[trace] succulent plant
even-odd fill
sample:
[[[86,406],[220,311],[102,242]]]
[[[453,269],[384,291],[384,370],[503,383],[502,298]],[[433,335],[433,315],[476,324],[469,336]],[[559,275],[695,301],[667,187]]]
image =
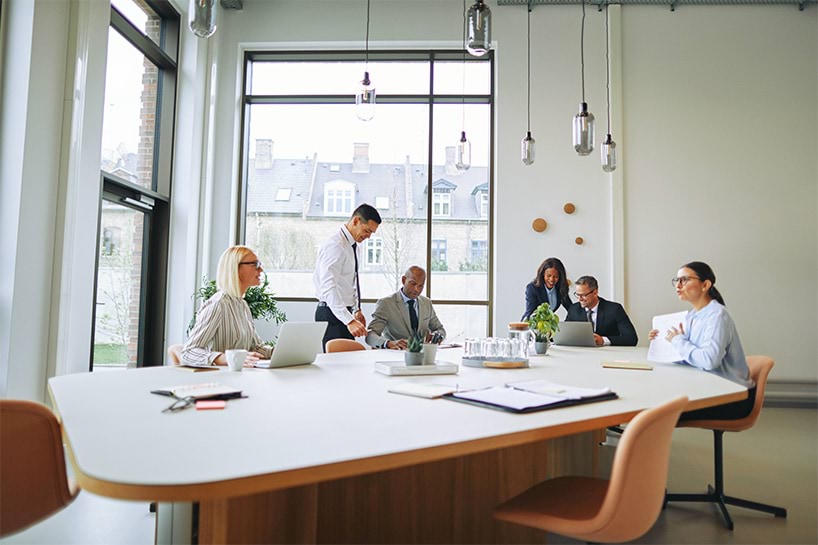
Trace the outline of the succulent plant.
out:
[[[419,333],[420,332],[416,332],[408,339],[407,352],[420,353],[423,347],[424,336]]]

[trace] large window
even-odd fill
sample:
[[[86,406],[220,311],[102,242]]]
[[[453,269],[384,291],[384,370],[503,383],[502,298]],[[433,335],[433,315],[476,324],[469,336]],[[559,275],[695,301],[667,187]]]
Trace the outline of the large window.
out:
[[[452,339],[487,335],[489,324],[490,211],[492,127],[492,56],[464,59],[461,51],[404,51],[396,52],[370,52],[367,70],[379,93],[374,119],[365,123],[356,118],[353,93],[365,69],[360,52],[256,52],[246,53],[241,174],[243,194],[239,231],[264,262],[273,289],[280,300],[313,301],[312,274],[318,249],[326,238],[335,234],[357,205],[368,203],[378,208],[384,222],[366,246],[361,285],[363,300],[371,302],[396,290],[408,265],[420,265],[428,271],[426,293],[448,318],[445,325]],[[467,171],[455,168],[455,146],[463,129],[472,143],[472,165]],[[482,240],[486,245],[475,252],[472,241]],[[279,198],[285,188],[288,199]],[[476,254],[480,265],[472,266]]]
[[[176,80],[176,54],[178,47],[179,16],[165,0],[112,0],[107,59],[103,123],[101,172],[103,192],[100,204],[94,328],[94,347],[91,364],[92,370],[163,364],[163,355],[165,286],[168,234],[168,204]]]

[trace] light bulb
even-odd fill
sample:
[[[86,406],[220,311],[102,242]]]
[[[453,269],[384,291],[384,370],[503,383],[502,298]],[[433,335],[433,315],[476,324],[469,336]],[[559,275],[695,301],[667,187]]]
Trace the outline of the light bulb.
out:
[[[467,39],[466,48],[469,54],[473,56],[480,57],[485,55],[489,51],[491,42],[491,12],[487,5],[484,4],[483,0],[476,0],[474,5],[469,8],[467,18]]]
[[[521,142],[521,156],[522,162],[526,165],[530,165],[534,163],[535,157],[535,147],[536,141],[531,135],[529,130],[526,135]]]
[[[588,112],[587,103],[583,102],[580,105],[580,110],[573,120],[573,137],[574,147],[577,153],[581,156],[588,156],[593,150],[594,142],[595,119],[592,113]]]
[[[364,73],[364,78],[361,82],[361,87],[359,91],[356,95],[356,114],[359,119],[363,121],[368,121],[374,118],[376,98],[376,90],[371,84],[368,71]]]
[[[465,131],[461,131],[461,136],[456,147],[456,157],[455,166],[457,170],[464,171],[468,170],[470,168],[471,156],[471,144],[466,137]]]
[[[607,136],[601,147],[601,155],[602,167],[605,172],[612,172],[617,168],[616,148],[616,144],[612,139],[611,135],[607,133]]]
[[[190,0],[188,13],[189,27],[194,34],[201,38],[208,38],[213,35],[217,27],[216,23],[217,11],[216,0]]]

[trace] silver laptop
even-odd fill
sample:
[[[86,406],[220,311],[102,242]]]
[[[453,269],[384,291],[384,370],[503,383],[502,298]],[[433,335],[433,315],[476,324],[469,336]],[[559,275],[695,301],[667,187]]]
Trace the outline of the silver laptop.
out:
[[[317,354],[322,353],[322,341],[328,322],[285,322],[281,327],[271,360],[259,360],[255,366],[259,368],[275,368],[309,364],[314,362]]]
[[[572,321],[570,322],[560,322],[559,326],[559,330],[555,335],[554,341],[556,345],[569,346],[595,347],[595,343],[593,334],[592,323],[585,321]]]

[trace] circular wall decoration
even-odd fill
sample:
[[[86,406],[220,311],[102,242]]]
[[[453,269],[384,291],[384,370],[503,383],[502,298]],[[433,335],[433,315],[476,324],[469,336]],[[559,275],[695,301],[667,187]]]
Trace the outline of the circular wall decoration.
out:
[[[547,221],[542,218],[536,218],[532,223],[532,229],[536,232],[540,233],[545,231],[547,227]]]
[[[581,237],[576,237],[575,239],[575,243],[578,245],[583,245],[584,243],[584,239]]]
[[[569,202],[564,205],[563,209],[566,214],[573,214],[576,210],[576,206],[572,203]]]

